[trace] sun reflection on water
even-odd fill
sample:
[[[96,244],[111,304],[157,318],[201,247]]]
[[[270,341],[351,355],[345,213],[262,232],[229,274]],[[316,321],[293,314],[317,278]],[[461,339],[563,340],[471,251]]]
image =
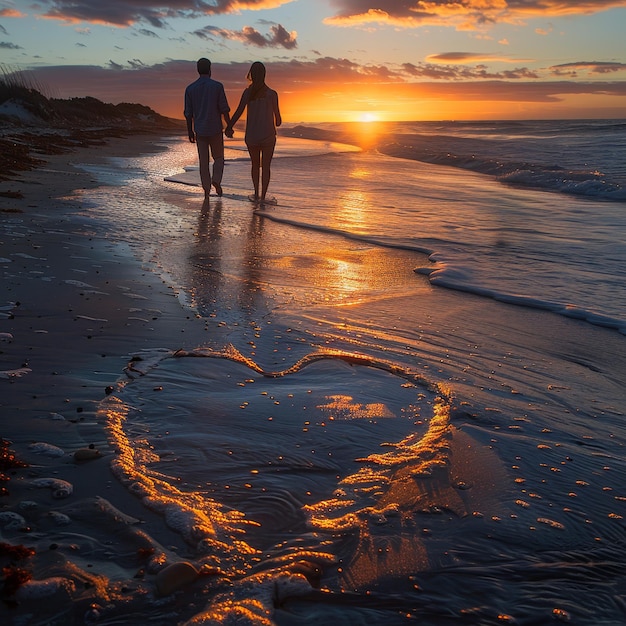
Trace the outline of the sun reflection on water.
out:
[[[338,202],[330,224],[333,229],[349,232],[363,232],[365,229],[365,218],[367,214],[365,210],[372,201],[369,193],[364,189],[349,189],[339,194],[337,198]],[[362,170],[355,176],[361,180],[365,179],[368,175]]]

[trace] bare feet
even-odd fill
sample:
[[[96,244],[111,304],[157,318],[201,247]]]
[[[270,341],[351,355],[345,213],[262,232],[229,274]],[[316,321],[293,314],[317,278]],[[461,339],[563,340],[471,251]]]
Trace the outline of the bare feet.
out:
[[[221,186],[222,185],[214,181],[213,183],[212,183],[216,191],[217,195],[221,197],[223,195],[223,191]]]
[[[255,194],[249,194],[248,196],[248,200],[255,203],[259,201],[259,197]]]
[[[275,197],[271,197],[267,198],[262,198],[261,199],[260,201],[262,205],[277,205],[277,200]]]

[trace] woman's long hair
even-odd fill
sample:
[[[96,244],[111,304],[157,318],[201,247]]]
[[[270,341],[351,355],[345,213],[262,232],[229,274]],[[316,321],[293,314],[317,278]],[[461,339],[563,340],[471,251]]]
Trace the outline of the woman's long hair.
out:
[[[249,71],[247,77],[251,82],[249,100],[254,100],[264,96],[267,86],[265,83],[266,69],[262,62],[254,62]]]

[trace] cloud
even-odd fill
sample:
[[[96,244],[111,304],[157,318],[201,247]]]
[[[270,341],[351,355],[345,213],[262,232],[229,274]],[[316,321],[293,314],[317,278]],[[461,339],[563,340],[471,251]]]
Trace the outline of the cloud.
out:
[[[141,60],[137,59],[133,59],[128,61],[128,63],[131,68],[132,69],[136,69],[134,70],[145,68],[146,66]]]
[[[422,63],[415,65],[411,63],[406,63],[402,66],[405,72],[411,79],[424,79],[444,81],[481,80],[491,80],[498,79],[507,80],[536,79],[540,76],[535,72],[526,68],[519,68],[496,72],[490,72],[485,65],[480,64],[471,68],[455,65],[445,65]]]
[[[48,0],[46,4],[49,8],[45,12],[39,13],[40,17],[65,21],[73,23],[84,22],[99,24],[110,24],[115,26],[124,27],[140,22],[146,22],[157,28],[165,28],[168,19],[179,18],[192,18],[207,15],[238,13],[242,10],[258,10],[275,8],[294,0],[175,0],[167,2],[146,0],[82,0]]]
[[[137,30],[137,34],[142,35],[149,37],[156,38],[160,38],[158,34],[151,30],[142,28]]]
[[[429,55],[427,61],[435,63],[457,63],[461,64],[468,63],[493,62],[503,62],[510,63],[529,62],[533,60],[529,59],[512,59],[508,57],[489,53],[461,52],[448,52]]]
[[[365,65],[342,58],[325,57],[314,60],[296,60],[264,61],[268,71],[268,84],[278,92],[285,122],[331,118],[365,102],[382,109],[393,109],[405,119],[417,119],[424,110],[445,111],[447,107],[456,107],[473,115],[482,110],[492,118],[496,110],[506,117],[521,109],[539,111],[548,118],[555,110],[560,117],[564,109],[573,111],[581,117],[619,116],[626,98],[626,80],[612,81],[595,78],[584,81],[566,79],[538,80],[525,70],[513,70],[507,73],[489,73],[485,68],[431,64],[395,66]],[[170,60],[154,65],[146,65],[140,59],[122,63],[111,62],[108,66],[42,66],[30,72],[37,84],[54,86],[55,97],[66,98],[91,96],[110,103],[133,102],[149,106],[161,114],[183,119],[183,94],[186,86],[197,78],[196,60]],[[224,84],[230,106],[235,107],[246,85],[250,62],[221,63],[213,61],[212,77]]]
[[[578,82],[565,80],[553,81],[533,80],[533,73],[522,69],[504,73],[490,74],[483,68],[472,68],[406,64],[396,70],[382,66],[366,66],[344,59],[324,57],[311,61],[296,61],[266,62],[268,73],[268,83],[282,94],[305,95],[313,90],[317,96],[332,92],[361,89],[374,93],[395,93],[407,99],[434,99],[439,98],[465,100],[547,103],[561,101],[565,95],[597,95],[626,97],[626,81],[596,81]],[[182,117],[182,95],[186,86],[197,77],[195,61],[174,60],[154,65],[145,65],[135,58],[127,67],[111,61],[107,68],[97,66],[49,66],[31,70],[41,84],[52,84],[62,98],[92,96],[107,102],[136,102],[150,106],[167,115]],[[237,98],[247,83],[245,79],[250,63],[213,63],[213,78],[224,83],[230,99]]]
[[[282,25],[279,24],[271,27],[272,37],[271,41],[273,45],[279,45],[287,49],[292,49],[297,47],[297,31],[288,32]]]
[[[554,30],[552,26],[551,26],[547,28],[536,28],[535,31],[536,34],[542,36],[546,36],[550,35],[553,31]]]
[[[291,81],[290,90],[298,85],[309,86],[319,84],[331,84],[337,86],[352,84],[383,84],[404,82],[405,78],[401,68],[395,69],[382,65],[365,65],[343,58],[336,58],[326,56],[309,61],[295,60],[271,64],[273,75],[285,82]]]
[[[4,49],[15,50],[22,49],[22,47],[16,44],[9,42],[0,42],[0,49]]]
[[[566,3],[559,0],[389,0],[384,3],[373,4],[370,0],[330,0],[330,5],[336,7],[337,11],[335,15],[324,20],[326,24],[338,26],[353,26],[378,24],[406,28],[416,28],[426,26],[451,26],[459,30],[478,30],[500,23],[519,23],[532,18],[542,17],[546,18],[569,15],[586,15],[624,6],[624,0],[578,0]]]
[[[5,18],[19,18],[24,17],[26,15],[17,10],[12,8],[4,8],[0,10],[0,17]]]
[[[209,39],[215,37],[219,37],[230,40],[240,41],[247,45],[251,45],[262,48],[267,47],[293,49],[297,47],[297,31],[288,32],[281,24],[275,24],[271,26],[269,35],[265,36],[251,26],[245,26],[242,30],[236,31],[209,26],[194,32],[195,35],[203,39]]]
[[[593,61],[591,62],[575,62],[556,65],[549,68],[550,72],[556,76],[561,76],[576,77],[580,71],[585,71],[591,74],[605,74],[623,71],[626,71],[626,64],[619,62],[601,62]]]

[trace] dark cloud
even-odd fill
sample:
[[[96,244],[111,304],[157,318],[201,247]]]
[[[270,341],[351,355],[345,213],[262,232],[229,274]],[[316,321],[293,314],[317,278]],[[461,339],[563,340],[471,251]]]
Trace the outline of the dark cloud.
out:
[[[510,80],[513,79],[517,80],[522,79],[536,79],[540,77],[538,73],[527,68],[518,68],[511,70],[505,70],[498,73],[499,77]]]
[[[403,68],[407,75],[412,78],[448,81],[477,80],[490,80],[497,79],[510,80],[533,79],[539,78],[539,74],[527,68],[518,68],[509,70],[494,72],[488,70],[487,66],[480,64],[473,67],[468,67],[456,65],[446,65],[423,63],[418,64],[404,63]]]
[[[272,35],[271,42],[273,46],[280,46],[287,49],[292,49],[297,47],[297,33],[294,31],[289,33],[282,25],[278,24],[270,28]]]
[[[189,18],[216,14],[239,13],[242,9],[255,10],[277,7],[294,0],[174,0],[166,3],[155,0],[47,0],[41,14],[44,17],[73,22],[106,23],[118,26],[128,26],[138,22],[146,22],[157,28],[164,28],[169,18]]]
[[[626,71],[626,64],[618,62],[601,62],[594,61],[590,62],[574,62],[556,65],[549,68],[553,75],[558,76],[576,77],[579,72],[583,71],[592,74],[607,74],[622,71]]]
[[[8,35],[8,31],[0,24],[0,34]]]
[[[0,42],[0,49],[4,49],[13,50],[23,49],[22,47],[16,44],[9,42]]]
[[[153,38],[160,38],[158,34],[151,30],[142,28],[137,30],[137,34]]]
[[[294,31],[290,33],[280,24],[275,24],[271,26],[269,35],[264,35],[252,27],[246,25],[242,30],[236,31],[209,26],[193,32],[195,35],[203,39],[210,39],[218,37],[229,40],[241,41],[245,44],[262,48],[267,47],[276,48],[281,47],[287,49],[293,49],[297,47],[297,33]]]
[[[227,38],[229,31],[210,25],[203,28],[193,31],[192,34],[201,39],[206,40],[211,39],[217,37],[222,37]]]
[[[344,26],[356,26],[366,24],[388,24],[401,27],[412,28],[435,25],[453,27],[459,30],[477,29],[500,23],[515,23],[536,17],[551,18],[567,15],[586,15],[625,5],[624,0],[577,0],[567,3],[560,0],[392,0],[374,3],[370,0],[328,0],[336,12],[324,21],[329,24]],[[143,21],[155,28],[165,28],[169,19],[198,17],[208,15],[239,13],[243,10],[258,10],[275,8],[296,0],[174,0],[167,2],[156,0],[45,0],[31,7],[38,16],[72,22],[105,23],[120,26],[128,26]],[[17,10],[3,9],[0,15],[11,16],[21,15]]]
[[[326,19],[326,23],[339,26],[348,26],[364,24],[387,24],[408,28],[427,26],[451,26],[459,30],[468,30],[479,29],[499,23],[515,23],[535,17],[552,18],[565,15],[586,15],[625,5],[624,0],[580,0],[566,3],[561,0],[431,0],[389,0],[375,4],[369,0],[330,0],[330,5],[336,8],[335,15]]]
[[[111,0],[107,2],[100,2],[96,0],[52,0],[47,3],[47,9],[42,11],[41,15],[46,18],[72,22],[103,23],[119,26],[128,26],[141,21],[147,22],[156,28],[164,28],[168,18],[172,18],[184,16],[186,7],[189,12],[188,2],[172,2],[165,8],[157,7],[155,3],[138,0],[127,2],[120,0]]]

